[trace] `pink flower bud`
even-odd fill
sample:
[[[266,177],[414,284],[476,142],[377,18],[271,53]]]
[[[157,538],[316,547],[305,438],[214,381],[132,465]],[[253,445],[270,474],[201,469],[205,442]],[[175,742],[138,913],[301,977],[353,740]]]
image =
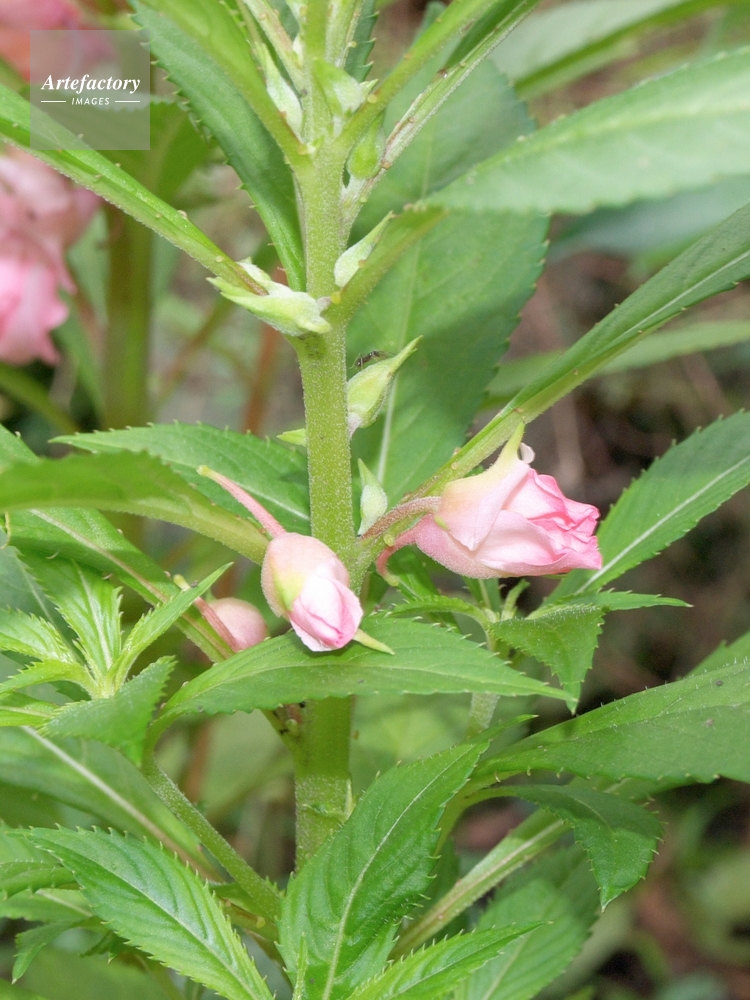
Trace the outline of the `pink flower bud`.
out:
[[[233,650],[238,651],[252,647],[262,642],[268,635],[266,624],[260,612],[253,604],[237,598],[229,597],[208,602],[209,616],[212,611],[233,641],[229,644]]]
[[[70,0],[0,0],[0,56],[12,65],[25,77],[29,77],[30,45],[29,30],[74,29],[82,27],[82,17],[79,8]]]
[[[20,253],[13,256],[0,256],[0,360],[10,364],[23,365],[38,357],[50,365],[59,362],[59,356],[49,333],[64,321],[68,313],[67,307],[59,298],[57,292],[57,276],[54,268],[36,253]]]
[[[601,558],[594,532],[599,516],[596,507],[566,499],[553,477],[538,474],[529,466],[535,455],[530,448],[521,444],[521,458],[517,456],[518,440],[514,439],[507,445],[494,465],[484,473],[448,484],[442,496],[437,511],[424,517],[416,526],[398,539],[394,550],[408,544],[415,544],[430,557],[460,575],[476,578],[503,576],[533,576],[565,572],[577,568],[601,568]],[[382,567],[390,552],[378,564]]]
[[[329,547],[317,539],[299,534],[285,532],[270,540],[263,563],[261,581],[264,594],[271,608],[276,614],[289,620],[295,632],[308,648],[317,652],[339,649],[351,641],[358,632],[363,613],[360,601],[349,587],[349,575],[344,565]]]

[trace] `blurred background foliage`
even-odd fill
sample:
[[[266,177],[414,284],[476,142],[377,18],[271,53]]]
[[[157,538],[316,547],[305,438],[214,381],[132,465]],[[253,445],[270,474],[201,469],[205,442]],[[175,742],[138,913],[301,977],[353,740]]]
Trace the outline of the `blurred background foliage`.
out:
[[[657,807],[668,823],[666,839],[646,881],[607,909],[580,957],[544,997],[675,1000],[750,1000],[750,789],[722,781],[664,794]],[[527,433],[540,470],[556,476],[566,494],[606,511],[632,479],[675,440],[750,403],[750,287],[743,284],[683,316],[679,324],[727,324],[729,346],[620,370],[595,379],[536,421]],[[197,421],[272,436],[302,423],[301,389],[291,349],[277,333],[216,295],[199,265],[151,235],[149,417],[156,421]],[[687,244],[750,199],[750,175],[665,200],[552,221],[548,270],[525,309],[488,400],[488,406],[528,378],[530,358],[571,344]],[[683,540],[626,576],[622,588],[682,598],[693,610],[659,607],[608,615],[580,710],[680,677],[717,646],[750,630],[750,497],[745,490],[710,516]],[[176,730],[162,750],[163,763],[190,796],[262,874],[283,879],[293,864],[293,798],[291,762],[263,716],[236,714]],[[40,453],[62,454],[62,446],[46,443],[57,433],[103,426],[107,420],[95,372],[108,318],[108,271],[117,264],[117,226],[102,213],[68,257],[78,288],[69,319],[54,336],[65,358],[54,370],[38,362],[24,368],[0,370],[0,418]],[[682,62],[750,42],[750,3],[740,0],[619,38],[549,81],[528,79],[518,86],[541,124]],[[353,773],[360,789],[381,769],[439,750],[462,737],[467,706],[460,698],[359,699]],[[247,196],[206,137],[191,130],[188,145],[195,167],[177,186],[172,200],[236,260],[248,255],[270,268],[274,258]],[[43,994],[48,981],[77,1000],[124,997],[125,978],[110,978],[104,957],[84,976],[63,937],[32,964],[21,985]],[[524,817],[526,807],[500,799],[471,810],[457,831],[455,864],[466,869]],[[228,558],[215,544],[162,524],[146,526],[149,544],[167,570],[199,578]],[[85,814],[4,782],[0,769],[0,818],[11,823],[89,822]],[[381,10],[375,69],[391,62],[415,31],[425,11],[421,0],[401,0]],[[253,600],[259,592],[258,571],[239,565],[223,583],[225,591]],[[1,931],[0,974],[10,974],[13,935],[24,925],[7,918]],[[201,668],[196,649],[184,644],[180,682]],[[536,579],[520,599],[530,609],[554,583]],[[103,0],[96,13],[109,25],[124,16],[119,3]],[[513,73],[513,38],[493,56],[502,70]],[[179,640],[172,634],[162,641],[170,651]],[[123,531],[137,530],[124,518]],[[547,0],[541,10],[561,5]]]

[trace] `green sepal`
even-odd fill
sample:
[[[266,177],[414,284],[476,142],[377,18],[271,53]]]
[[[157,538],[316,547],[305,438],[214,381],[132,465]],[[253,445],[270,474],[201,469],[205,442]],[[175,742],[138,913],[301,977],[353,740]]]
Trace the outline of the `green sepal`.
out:
[[[307,293],[292,290],[288,286],[275,282],[261,269],[247,260],[240,262],[245,271],[262,287],[268,291],[267,295],[256,295],[244,288],[232,284],[220,278],[208,279],[226,298],[251,312],[288,337],[299,337],[314,333],[322,334],[330,331],[330,324],[323,318],[320,304]]]

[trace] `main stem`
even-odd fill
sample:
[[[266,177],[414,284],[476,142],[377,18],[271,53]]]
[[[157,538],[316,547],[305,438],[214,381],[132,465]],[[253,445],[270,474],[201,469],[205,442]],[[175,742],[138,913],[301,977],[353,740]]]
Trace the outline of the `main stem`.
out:
[[[352,485],[346,397],[347,388],[345,326],[340,324],[324,335],[308,337],[297,345],[305,399],[312,534],[324,542],[351,568],[355,546],[352,504]],[[298,866],[314,853],[330,833],[337,829],[346,817],[351,801],[349,758],[352,699],[331,699],[305,704],[295,762]],[[341,183],[343,164],[324,141],[307,171],[299,179],[305,231],[308,293],[316,298],[330,296],[336,289],[333,275],[335,263],[344,248],[345,238],[341,221]]]
[[[150,314],[151,308],[151,269],[153,238],[151,231],[116,208],[107,206],[110,246],[110,273],[108,297],[108,327],[105,340],[103,375],[104,404],[106,427],[113,428],[142,425],[148,421],[150,408],[148,391]]]

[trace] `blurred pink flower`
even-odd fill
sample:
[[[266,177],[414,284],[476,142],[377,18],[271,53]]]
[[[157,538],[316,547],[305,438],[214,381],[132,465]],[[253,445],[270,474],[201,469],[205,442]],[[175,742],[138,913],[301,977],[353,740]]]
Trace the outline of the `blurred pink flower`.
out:
[[[264,594],[271,608],[276,614],[289,620],[295,632],[308,648],[316,652],[340,649],[357,636],[363,612],[359,599],[349,587],[349,575],[343,564],[326,544],[309,536],[285,532],[270,540],[263,563],[261,580]]]
[[[66,319],[69,310],[58,295],[58,287],[74,293],[75,287],[65,265],[64,252],[82,234],[99,205],[99,199],[90,192],[77,188],[47,165],[19,150],[12,149],[0,156],[0,360],[13,364],[25,364],[38,357],[51,365],[60,359],[49,334]]]
[[[214,600],[208,603],[201,601],[200,608],[206,618],[213,624],[212,617],[216,617],[231,640],[229,644],[235,652],[260,644],[268,635],[266,624],[260,612],[252,603],[236,598],[231,597]]]
[[[82,26],[82,13],[72,0],[0,0],[0,56],[13,66],[19,73],[28,79],[30,58],[30,30],[74,29]]]
[[[553,477],[536,473],[530,466],[535,453],[523,444],[518,458],[518,439],[508,444],[492,467],[481,474],[451,483],[445,489],[434,513],[427,514],[416,526],[400,536],[393,547],[382,554],[378,564],[381,571],[392,552],[408,544],[415,544],[426,554],[457,574],[474,578],[555,574],[578,568],[600,568],[601,557],[594,531],[600,514],[595,507],[565,498]]]

